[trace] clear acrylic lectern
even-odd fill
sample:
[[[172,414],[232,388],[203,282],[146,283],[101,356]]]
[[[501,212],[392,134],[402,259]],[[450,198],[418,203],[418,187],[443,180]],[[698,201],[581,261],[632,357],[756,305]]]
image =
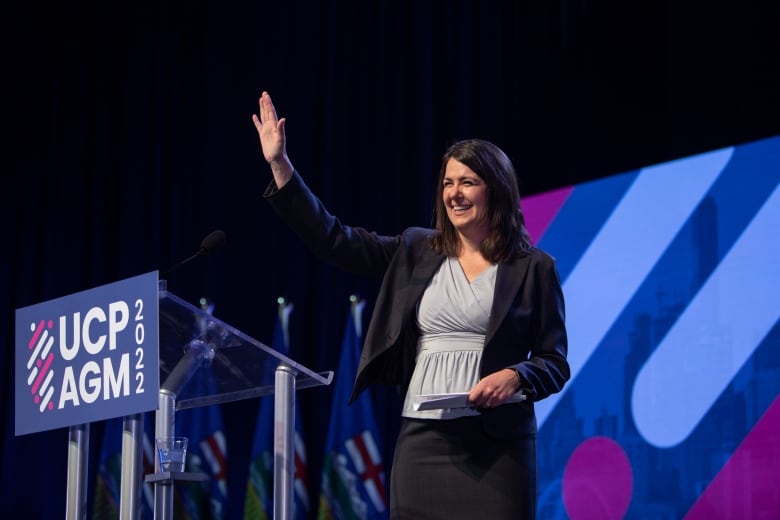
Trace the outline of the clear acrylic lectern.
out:
[[[274,520],[291,519],[293,495],[295,391],[299,389],[330,384],[333,378],[333,371],[316,373],[167,291],[165,281],[161,279],[159,294],[159,360],[160,378],[159,403],[155,421],[155,437],[186,436],[188,432],[174,432],[176,411],[274,394]],[[142,480],[142,447],[143,425],[142,414],[124,418],[122,449],[122,466],[120,514],[123,519],[137,520]],[[145,476],[145,481],[153,483],[155,500],[154,519],[165,520],[173,518],[173,487],[176,481],[205,480],[205,475],[194,473],[162,472],[155,456],[155,473]]]

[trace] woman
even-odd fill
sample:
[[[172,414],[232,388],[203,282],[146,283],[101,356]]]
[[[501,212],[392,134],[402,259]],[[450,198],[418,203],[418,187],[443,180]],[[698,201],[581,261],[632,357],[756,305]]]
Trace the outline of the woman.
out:
[[[382,281],[365,339],[351,401],[370,384],[395,384],[404,392],[403,417],[391,471],[391,519],[461,518],[534,519],[536,503],[536,423],[533,403],[561,390],[569,375],[563,294],[553,258],[530,245],[519,206],[519,193],[514,170],[507,156],[496,146],[481,140],[460,141],[445,152],[439,177],[434,229],[410,228],[395,236],[381,236],[361,228],[342,225],[308,189],[286,155],[285,118],[279,119],[267,91],[259,98],[259,115],[252,115],[265,158],[274,176],[264,196],[280,216],[319,257],[347,271],[376,276]],[[467,395],[466,407],[420,409],[421,395],[459,392]]]

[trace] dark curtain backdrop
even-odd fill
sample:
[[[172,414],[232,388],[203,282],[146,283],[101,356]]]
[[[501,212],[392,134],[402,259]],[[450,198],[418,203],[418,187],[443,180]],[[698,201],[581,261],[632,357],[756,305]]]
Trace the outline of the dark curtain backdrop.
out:
[[[191,302],[204,295],[215,301],[217,316],[263,342],[270,342],[278,295],[296,304],[291,319],[293,357],[315,370],[335,370],[351,293],[368,299],[367,322],[378,283],[340,273],[316,260],[271,212],[260,196],[270,178],[250,119],[262,90],[268,90],[288,123],[288,151],[297,169],[341,220],[387,233],[431,222],[432,189],[441,154],[454,139],[484,137],[504,148],[515,163],[526,195],[780,133],[778,5],[770,2],[491,1],[156,2],[44,3],[4,0],[0,5],[0,51],[2,79],[3,265],[2,477],[0,504],[25,518],[56,518],[64,516],[67,430],[15,437],[13,421],[14,310],[22,307],[169,266],[195,252],[206,233],[218,228],[228,233],[227,247],[170,275],[169,290]],[[223,406],[229,454],[230,518],[241,517],[257,399]],[[300,391],[312,477],[312,496],[316,498],[331,395],[329,387]],[[397,397],[381,388],[374,393],[386,438],[387,467],[397,424]],[[102,424],[92,426],[90,481],[94,479]]]

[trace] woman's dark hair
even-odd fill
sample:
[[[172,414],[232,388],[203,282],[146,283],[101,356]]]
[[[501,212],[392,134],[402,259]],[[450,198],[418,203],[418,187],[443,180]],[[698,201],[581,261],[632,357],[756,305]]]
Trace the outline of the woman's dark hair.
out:
[[[520,205],[520,197],[517,179],[513,165],[505,153],[495,145],[487,141],[476,139],[458,141],[450,146],[443,156],[438,180],[434,213],[434,227],[438,231],[431,240],[431,245],[436,252],[450,256],[457,256],[460,244],[456,230],[448,218],[446,208],[442,198],[443,182],[447,164],[450,159],[455,159],[474,171],[486,183],[488,200],[488,220],[490,232],[481,245],[480,249],[483,256],[493,264],[513,257],[531,246]]]

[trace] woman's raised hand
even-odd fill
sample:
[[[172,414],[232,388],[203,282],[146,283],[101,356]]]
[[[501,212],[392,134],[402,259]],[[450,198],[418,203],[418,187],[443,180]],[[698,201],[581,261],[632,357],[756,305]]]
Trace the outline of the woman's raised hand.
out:
[[[294,170],[286,152],[285,118],[278,118],[274,105],[269,94],[264,91],[259,98],[259,115],[253,114],[252,119],[256,128],[264,157],[271,167],[277,185],[280,189],[291,177]]]

